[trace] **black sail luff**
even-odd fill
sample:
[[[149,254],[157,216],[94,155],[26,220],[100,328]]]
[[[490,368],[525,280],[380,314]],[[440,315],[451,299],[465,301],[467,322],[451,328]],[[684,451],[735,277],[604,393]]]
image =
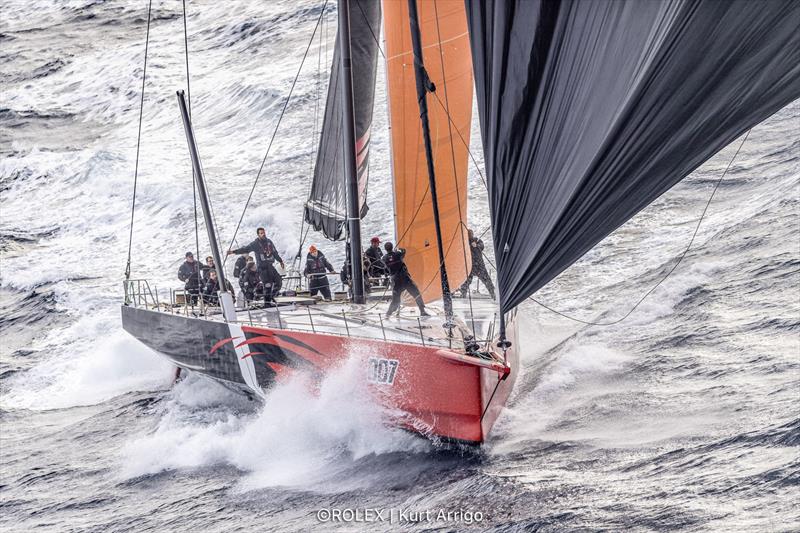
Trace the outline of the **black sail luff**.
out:
[[[339,38],[337,34],[331,70],[320,142],[317,154],[311,191],[304,210],[304,220],[330,240],[340,240],[344,238],[347,214],[344,162],[342,158],[342,107],[339,44]],[[379,1],[368,1],[358,0],[349,3],[355,120],[360,209],[362,219],[367,213],[366,190],[368,175],[370,132],[372,122],[378,54],[378,45],[376,38],[380,30],[381,9]]]
[[[558,275],[592,247],[741,134],[800,97],[800,2],[775,0],[687,1],[466,0],[489,192],[501,310],[507,312]]]

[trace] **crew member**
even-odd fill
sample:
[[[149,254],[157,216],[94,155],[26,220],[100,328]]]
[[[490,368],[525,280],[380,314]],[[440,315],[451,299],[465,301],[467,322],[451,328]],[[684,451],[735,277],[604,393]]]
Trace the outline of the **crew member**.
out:
[[[380,247],[380,239],[376,236],[371,239],[371,244],[364,253],[368,266],[368,273],[370,278],[378,278],[386,275],[386,269],[382,259],[383,253]]]
[[[326,258],[322,252],[317,249],[315,245],[311,245],[307,255],[304,273],[309,280],[309,287],[310,295],[314,296],[319,292],[325,300],[331,300],[331,295],[329,281],[325,272],[335,272],[334,268]]]
[[[473,230],[469,229],[468,232],[469,242],[472,259],[472,268],[467,278],[460,288],[461,293],[461,297],[466,297],[472,281],[473,276],[477,276],[480,281],[485,285],[492,299],[495,299],[495,289],[485,265],[483,256],[484,244],[480,238],[475,237]]]
[[[285,265],[273,243],[266,235],[264,228],[257,228],[257,238],[248,245],[234,250],[228,250],[227,255],[239,254],[243,254],[251,252],[255,254],[257,268],[264,287],[264,291],[265,301],[271,301],[280,291],[282,284],[281,276],[273,266],[276,261],[280,264],[282,269],[285,269]]]
[[[194,259],[192,252],[186,252],[185,257],[185,261],[180,267],[178,273],[178,279],[185,282],[184,288],[186,295],[188,304],[193,305],[197,303],[198,296],[200,292],[200,276],[199,265]]]
[[[219,282],[217,278],[217,274],[215,270],[211,270],[209,273],[208,279],[205,284],[202,293],[203,300],[206,304],[213,305],[219,305],[219,300],[218,294],[220,287]],[[233,288],[230,282],[226,278],[225,283],[227,291],[233,294]]]
[[[244,288],[242,284],[242,275],[247,267],[248,260],[252,260],[249,254],[240,254],[236,261],[234,265],[233,274],[234,278],[238,280],[241,292],[241,298],[246,301],[244,294]]]
[[[244,254],[240,254],[235,263],[233,271],[233,276],[238,279],[245,268],[246,268],[249,257],[250,258],[249,254],[245,253]]]
[[[201,266],[202,274],[202,279],[203,285],[208,281],[210,272],[215,270],[215,265],[214,260],[212,256],[207,256],[205,265]]]
[[[426,311],[419,289],[411,278],[404,261],[405,250],[401,249],[393,250],[393,246],[391,242],[386,242],[384,246],[387,253],[383,256],[383,261],[391,277],[393,285],[392,299],[388,310],[386,314],[387,319],[399,307],[401,300],[402,292],[407,291],[415,300],[419,309],[421,316],[430,316]]]
[[[245,297],[245,301],[249,303],[259,296],[263,294],[263,285],[255,261],[251,258],[249,258],[244,269],[242,271],[240,275],[240,287],[241,287]]]

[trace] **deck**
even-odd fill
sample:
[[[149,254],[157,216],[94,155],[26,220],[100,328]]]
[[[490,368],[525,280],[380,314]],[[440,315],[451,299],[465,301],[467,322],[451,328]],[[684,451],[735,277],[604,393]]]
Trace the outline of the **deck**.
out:
[[[447,348],[461,352],[467,351],[468,344],[477,344],[478,351],[491,352],[491,345],[497,326],[496,303],[486,295],[473,293],[467,298],[453,298],[454,319],[449,327],[440,301],[426,306],[430,317],[420,317],[415,305],[402,304],[398,312],[386,319],[391,290],[384,286],[370,291],[367,304],[354,304],[343,298],[343,293],[337,293],[337,299],[328,302],[309,296],[307,292],[297,292],[295,296],[278,296],[274,305],[266,306],[262,302],[245,304],[241,298],[237,298],[237,322],[243,325],[256,326],[369,339],[374,339]],[[199,302],[195,305],[187,304],[182,290],[172,290],[165,294],[152,290],[147,280],[128,280],[125,284],[125,302],[130,305],[168,313],[224,321],[220,307]]]

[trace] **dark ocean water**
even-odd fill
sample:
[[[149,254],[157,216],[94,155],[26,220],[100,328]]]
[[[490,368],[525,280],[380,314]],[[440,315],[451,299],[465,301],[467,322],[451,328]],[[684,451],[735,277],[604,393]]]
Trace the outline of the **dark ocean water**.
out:
[[[171,389],[171,368],[123,332],[118,319],[129,223],[147,5],[143,2],[36,2],[9,0],[0,9],[0,529],[10,531],[199,531],[420,530],[573,531],[580,530],[794,531],[800,520],[800,101],[754,128],[720,187],[691,250],[678,268],[627,320],[610,327],[584,327],[532,304],[524,306],[523,371],[509,406],[488,443],[480,449],[446,449],[383,425],[380,409],[359,399],[356,376],[348,367],[329,377],[315,396],[295,382],[277,387],[264,405],[248,401],[193,375]],[[232,233],[317,16],[320,3],[285,1],[261,3],[188,2],[193,115],[220,232],[226,240]],[[163,288],[178,286],[172,275],[194,239],[191,175],[174,91],[185,87],[180,2],[154,2],[134,243],[134,275],[151,279]],[[686,246],[715,183],[739,145],[739,139],[614,234],[537,295],[542,302],[580,319],[610,321],[624,314],[670,268]],[[323,94],[335,31],[335,12],[331,10],[308,59],[244,226],[268,225],[281,251],[295,250],[313,156],[318,94]],[[383,71],[380,67],[366,233],[390,235],[389,162]],[[381,509],[387,522],[321,524],[318,512]],[[470,178],[470,223],[482,231],[488,220],[484,189],[473,167]],[[343,260],[338,246],[325,245],[336,266]],[[480,162],[480,141],[474,128],[472,148]]]

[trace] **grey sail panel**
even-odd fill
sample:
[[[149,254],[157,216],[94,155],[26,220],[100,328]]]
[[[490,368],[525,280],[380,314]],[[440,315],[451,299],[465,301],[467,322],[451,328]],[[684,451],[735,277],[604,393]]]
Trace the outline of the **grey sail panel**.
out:
[[[501,310],[508,311],[558,275],[582,255],[735,138],[800,96],[800,2],[775,0],[685,1],[620,1],[466,0],[489,192]]]
[[[340,61],[338,39],[337,35],[328,89],[320,143],[318,149],[311,191],[304,210],[305,221],[329,239],[338,240],[344,238],[347,214],[342,134],[342,95],[340,79]],[[350,2],[350,14],[352,67],[358,178],[359,183],[360,215],[363,219],[367,212],[366,191],[368,176],[370,133],[372,121],[378,54],[377,40],[380,30],[381,8],[379,1],[354,0]]]

